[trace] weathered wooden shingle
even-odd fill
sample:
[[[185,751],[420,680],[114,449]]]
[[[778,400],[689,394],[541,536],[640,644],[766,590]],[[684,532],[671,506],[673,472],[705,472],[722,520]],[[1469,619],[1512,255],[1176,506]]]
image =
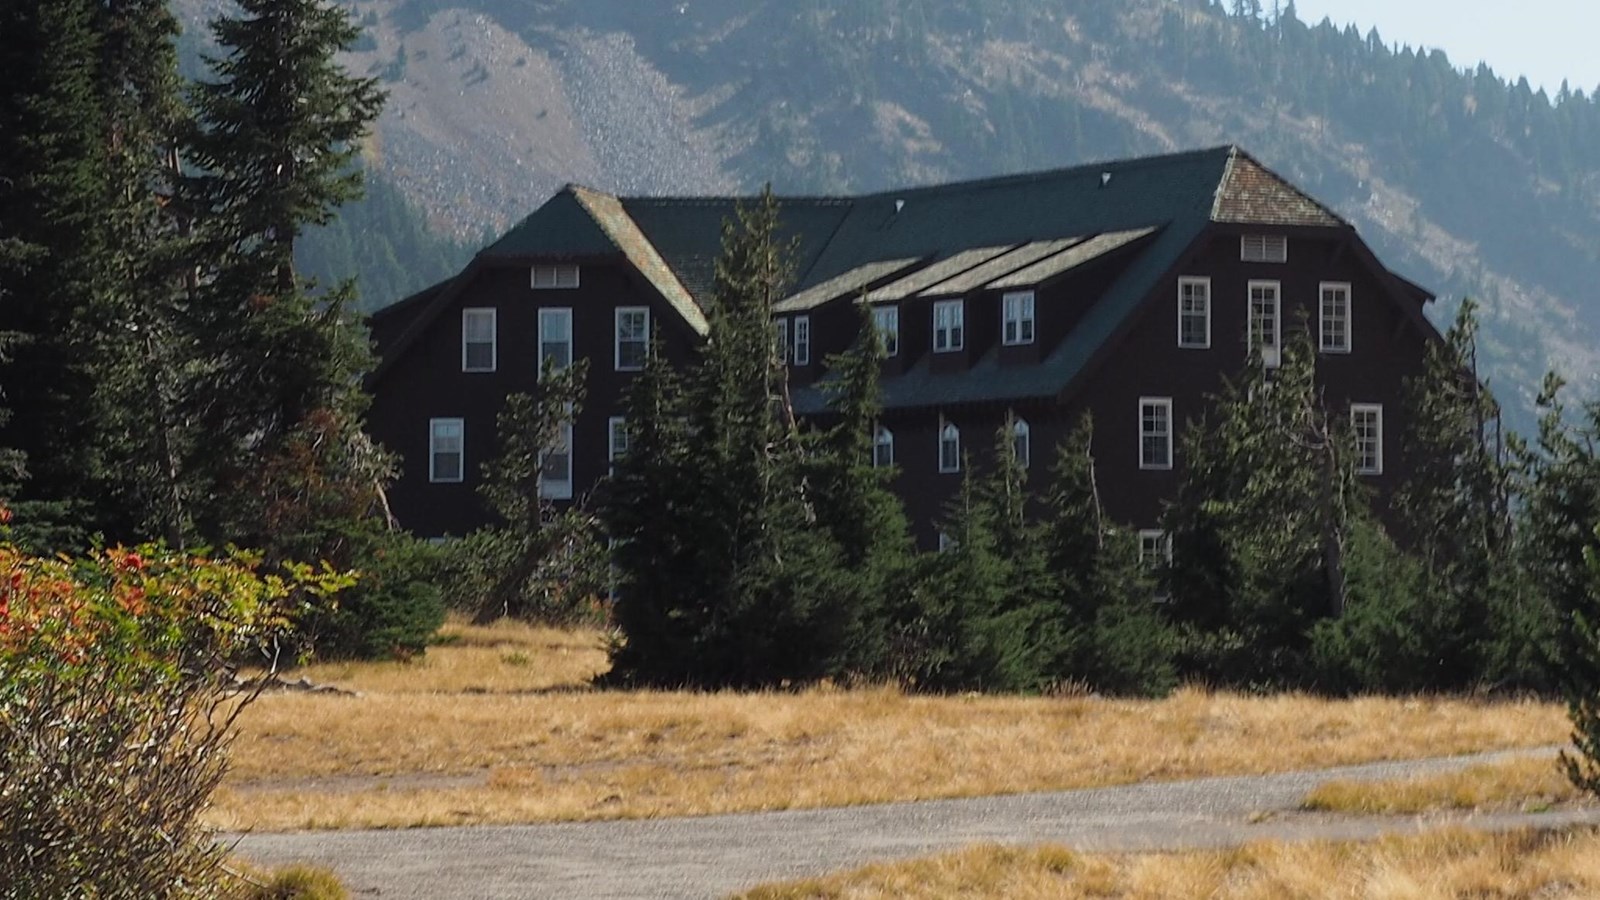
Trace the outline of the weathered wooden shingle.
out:
[[[1212,217],[1216,222],[1286,226],[1338,227],[1348,225],[1346,221],[1238,148],[1232,148],[1228,164],[1218,187]]]

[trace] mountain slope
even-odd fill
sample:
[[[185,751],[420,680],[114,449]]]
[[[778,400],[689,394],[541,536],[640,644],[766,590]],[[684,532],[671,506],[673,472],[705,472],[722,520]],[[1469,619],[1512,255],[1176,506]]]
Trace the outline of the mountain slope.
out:
[[[373,159],[442,227],[464,237],[518,218],[567,180],[615,191],[683,194],[755,189],[767,181],[786,192],[850,192],[1070,164],[1236,141],[1354,221],[1388,264],[1442,294],[1442,315],[1466,292],[1483,300],[1492,375],[1500,393],[1527,399],[1546,366],[1589,379],[1599,369],[1600,308],[1588,299],[1600,277],[1600,108],[1580,92],[1549,98],[1487,71],[1457,72],[1443,55],[1386,46],[1378,36],[1298,21],[1291,3],[1277,22],[1232,16],[1206,0],[358,0],[351,5],[371,35],[350,64],[385,78],[392,97],[380,125]]]

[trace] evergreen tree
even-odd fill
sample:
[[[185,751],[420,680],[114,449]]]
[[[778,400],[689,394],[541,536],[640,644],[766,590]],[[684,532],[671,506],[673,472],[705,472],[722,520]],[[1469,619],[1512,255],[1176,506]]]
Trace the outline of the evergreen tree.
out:
[[[1574,753],[1562,752],[1560,760],[1563,770],[1574,785],[1593,796],[1600,797],[1600,525],[1591,534],[1591,542],[1583,548],[1584,575],[1589,589],[1586,601],[1569,610],[1564,623],[1563,646],[1565,651],[1561,676],[1561,684],[1573,730]]]
[[[357,382],[369,359],[364,331],[347,310],[352,298],[347,285],[318,296],[296,277],[293,262],[295,241],[307,225],[329,222],[335,206],[358,195],[361,175],[353,160],[383,100],[373,80],[348,76],[335,59],[359,34],[346,13],[322,0],[242,0],[238,17],[217,19],[211,28],[223,55],[209,60],[217,80],[197,84],[191,94],[199,125],[189,149],[197,171],[183,184],[205,256],[213,267],[192,308],[193,339],[205,355],[189,388],[190,409],[211,435],[196,465],[209,476],[211,495],[233,499],[207,511],[201,533],[264,547],[271,557],[337,555],[340,529],[377,511],[385,462],[360,433],[364,402]],[[342,485],[343,504],[321,504],[313,494],[327,485]],[[286,527],[299,539],[282,539]]]
[[[489,575],[484,596],[475,598],[480,605],[477,620],[482,625],[504,614],[556,622],[568,618],[576,603],[600,593],[599,560],[593,517],[576,506],[560,512],[543,494],[550,452],[571,456],[565,433],[581,410],[589,360],[581,359],[559,371],[547,360],[537,397],[520,393],[508,396],[499,416],[498,457],[485,465],[480,493],[501,525],[472,536],[467,543],[484,552]]]
[[[717,262],[709,314],[710,330],[702,358],[687,378],[687,416],[695,459],[684,480],[694,491],[692,504],[666,522],[649,523],[648,528],[682,527],[694,539],[682,580],[665,599],[677,601],[692,593],[687,605],[660,609],[662,616],[687,618],[693,652],[680,658],[640,661],[626,648],[613,659],[618,679],[723,686],[752,686],[820,677],[833,669],[845,636],[847,613],[836,545],[826,531],[815,527],[816,517],[805,481],[807,449],[789,401],[785,365],[776,353],[771,328],[773,304],[785,294],[791,274],[790,249],[777,242],[778,206],[769,189],[756,204],[738,209],[735,220],[723,224],[723,250]],[[609,526],[611,537],[627,545],[644,537],[637,532]],[[628,596],[637,576],[625,574],[620,605],[641,601]],[[618,619],[648,622],[649,610]]]
[[[997,644],[1006,604],[1008,570],[991,527],[992,511],[986,507],[968,454],[964,454],[960,490],[946,507],[944,520],[940,526],[942,550],[928,559],[915,589],[916,620],[901,625],[906,682],[922,689],[941,691],[977,689],[1002,690],[1013,688],[1001,646]]]
[[[105,120],[98,89],[97,4],[81,0],[45,0],[0,6],[0,82],[7,86],[0,94],[0,243],[10,247],[9,259],[0,259],[0,290],[8,295],[0,308],[0,330],[16,338],[0,373],[0,382],[13,415],[0,437],[0,443],[26,455],[30,476],[17,490],[15,511],[18,530],[43,546],[57,549],[81,543],[86,533],[64,519],[86,517],[88,529],[96,525],[83,493],[99,470],[94,420],[83,412],[95,408],[91,357],[81,336],[86,329],[105,326],[92,320],[99,289],[95,276],[106,267],[110,241],[101,210],[107,178],[102,126]]]
[[[1345,604],[1345,548],[1351,514],[1360,508],[1348,447],[1349,439],[1322,406],[1314,377],[1314,354],[1304,328],[1287,341],[1279,368],[1268,369],[1254,356],[1240,383],[1230,383],[1215,401],[1213,418],[1189,429],[1183,442],[1185,469],[1177,497],[1165,520],[1174,545],[1171,572],[1174,617],[1183,627],[1189,671],[1238,685],[1296,684],[1309,678],[1307,634],[1316,618],[1341,615]]]
[[[1143,570],[1134,536],[1107,521],[1101,508],[1094,468],[1092,419],[1087,412],[1057,449],[1051,480],[1043,498],[1046,511],[1041,528],[1049,568],[1055,580],[1056,616],[1068,633],[1050,668],[1058,678],[1083,682],[1097,690],[1115,694],[1156,695],[1169,691],[1175,682],[1173,634],[1155,606],[1156,585],[1151,573]]]

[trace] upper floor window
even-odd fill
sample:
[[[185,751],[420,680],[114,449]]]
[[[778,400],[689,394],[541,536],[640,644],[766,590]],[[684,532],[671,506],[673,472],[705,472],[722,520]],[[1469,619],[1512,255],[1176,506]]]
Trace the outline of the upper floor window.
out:
[[[1154,470],[1166,470],[1173,468],[1172,398],[1157,398],[1147,397],[1140,399],[1139,464],[1141,469]]]
[[[1320,287],[1320,313],[1319,346],[1323,352],[1348,353],[1351,349],[1351,289],[1349,283],[1323,283]]]
[[[1211,346],[1211,308],[1210,304],[1211,282],[1209,278],[1199,277],[1185,277],[1179,279],[1178,305],[1178,347],[1190,349],[1205,349]]]
[[[532,267],[531,286],[535,289],[574,289],[579,287],[579,267],[575,264],[539,264]]]
[[[1138,531],[1139,542],[1139,559],[1141,567],[1148,572],[1157,572],[1171,562],[1172,555],[1170,534],[1157,529],[1142,529]]]
[[[1352,427],[1354,436],[1355,468],[1358,475],[1381,475],[1383,471],[1383,407],[1379,404],[1353,403],[1350,408]]]
[[[538,318],[541,374],[545,365],[550,365],[556,372],[570,367],[573,357],[573,317],[571,308],[540,308]]]
[[[1251,281],[1248,286],[1249,296],[1249,348],[1252,353],[1258,354],[1265,366],[1271,368],[1279,365],[1281,341],[1280,284],[1275,281]]]
[[[883,306],[873,308],[874,326],[886,357],[895,357],[898,353],[899,331],[898,306]]]
[[[1247,262],[1282,263],[1287,262],[1287,237],[1282,235],[1246,234],[1241,237],[1241,260]]]
[[[455,483],[464,481],[464,421],[459,418],[433,418],[429,424],[429,481],[437,483]]]
[[[1015,418],[1012,424],[1012,447],[1015,460],[1020,467],[1025,469],[1029,467],[1031,458],[1031,430],[1027,422],[1020,418]]]
[[[961,463],[961,446],[959,429],[952,423],[946,422],[942,425],[939,435],[939,472],[944,473],[954,473],[960,471]]]
[[[873,443],[872,459],[874,467],[884,468],[894,465],[894,436],[888,428],[880,424],[875,428]]]
[[[608,422],[608,452],[609,474],[614,474],[616,462],[628,453],[629,441],[629,434],[624,417],[609,417]]]
[[[546,499],[563,500],[573,497],[572,451],[573,429],[570,418],[561,425],[556,442],[541,454],[540,496]]]
[[[497,310],[493,308],[466,308],[462,314],[462,372],[495,372],[497,363]]]
[[[1021,345],[1033,343],[1035,328],[1035,294],[1031,291],[1004,293],[1002,300],[1003,343],[1007,345]]]
[[[793,325],[794,329],[793,364],[801,366],[808,365],[810,361],[811,337],[809,316],[796,316]]]
[[[780,363],[786,363],[790,361],[789,348],[789,321],[786,317],[774,320],[774,344],[775,352]]]
[[[960,300],[936,301],[933,306],[933,321],[934,327],[933,346],[934,352],[948,352],[961,350],[964,346],[964,301]]]
[[[648,307],[623,307],[617,309],[615,315],[615,367],[617,371],[637,371],[643,369],[648,357],[650,332]]]

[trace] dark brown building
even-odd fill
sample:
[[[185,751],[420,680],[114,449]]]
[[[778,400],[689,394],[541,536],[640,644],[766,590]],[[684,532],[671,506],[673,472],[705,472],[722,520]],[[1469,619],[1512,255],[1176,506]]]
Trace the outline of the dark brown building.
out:
[[[1154,529],[1181,465],[1179,435],[1229,374],[1240,371],[1252,342],[1271,360],[1293,328],[1309,328],[1327,400],[1357,424],[1359,470],[1384,496],[1401,478],[1402,382],[1422,370],[1425,346],[1439,336],[1422,313],[1432,295],[1386,269],[1346,221],[1234,147],[854,197],[781,199],[782,226],[797,245],[797,290],[778,306],[776,328],[788,352],[798,410],[822,415],[822,360],[851,346],[859,323],[858,303],[870,304],[889,345],[877,457],[899,468],[896,482],[923,545],[936,544],[938,514],[958,483],[963,451],[986,455],[1008,414],[1035,471],[1047,469],[1053,448],[1084,409],[1094,413],[1097,468],[1104,502],[1113,517],[1142,530]],[[372,380],[371,431],[404,461],[391,501],[402,524],[423,535],[461,534],[485,521],[475,485],[482,463],[495,454],[495,418],[506,394],[533,388],[543,359],[589,358],[588,399],[565,447],[548,459],[547,490],[556,499],[580,498],[596,485],[625,441],[621,400],[656,328],[666,354],[686,360],[707,329],[700,302],[708,293],[723,222],[740,198],[622,198],[569,186],[483,252],[458,276],[379,312],[371,320],[382,361]]]

